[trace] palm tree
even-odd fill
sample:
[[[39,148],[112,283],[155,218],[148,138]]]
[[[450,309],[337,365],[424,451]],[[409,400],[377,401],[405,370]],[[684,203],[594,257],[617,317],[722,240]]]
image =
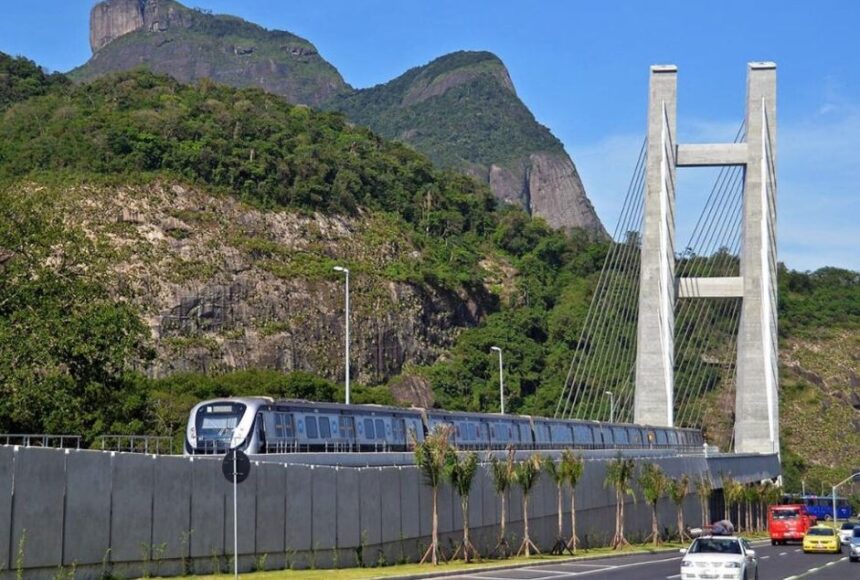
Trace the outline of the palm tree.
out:
[[[496,553],[506,557],[510,556],[510,549],[507,542],[506,533],[506,516],[507,494],[514,477],[514,450],[509,447],[506,459],[503,461],[493,454],[490,455],[490,473],[494,489],[501,499],[500,529],[500,537],[495,549]]]
[[[746,528],[747,532],[755,531],[757,530],[753,516],[753,508],[758,502],[758,498],[759,498],[757,485],[750,483],[744,489],[744,498],[746,506]]]
[[[430,486],[432,491],[432,530],[431,543],[419,563],[423,563],[430,557],[432,564],[437,566],[440,553],[438,535],[438,512],[437,508],[438,488],[444,477],[446,464],[451,450],[449,439],[451,432],[451,426],[437,426],[432,433],[428,434],[422,442],[414,441],[414,459],[418,468],[423,475],[426,485]]]
[[[561,468],[567,483],[570,487],[571,493],[571,538],[568,546],[571,553],[576,554],[576,544],[578,540],[576,533],[575,489],[583,474],[584,470],[584,462],[581,456],[575,454],[569,449],[563,451],[561,455]]]
[[[536,483],[541,472],[541,468],[542,460],[540,454],[536,453],[524,461],[517,464],[515,468],[515,480],[522,490],[523,496],[523,506],[524,534],[523,541],[517,553],[518,556],[524,553],[527,558],[531,555],[531,547],[539,555],[540,551],[530,538],[528,513],[529,497],[530,492]]]
[[[567,549],[567,543],[563,537],[563,488],[566,482],[566,479],[562,464],[547,456],[544,460],[544,469],[556,486],[557,490],[557,539],[551,551],[552,554],[562,554]]]
[[[669,482],[659,465],[655,463],[646,463],[641,470],[638,479],[638,483],[642,492],[643,497],[651,508],[652,522],[652,528],[651,533],[644,541],[653,540],[654,547],[662,543],[662,539],[659,528],[659,523],[657,510],[659,500],[666,493]]]
[[[701,525],[704,527],[710,523],[710,498],[713,492],[713,487],[709,477],[702,475],[695,485],[697,495],[699,499],[701,510]]]
[[[734,495],[733,491],[734,485],[734,481],[730,475],[721,474],[721,479],[724,504],[724,510],[723,519],[731,521],[731,509],[733,505],[733,501]]]
[[[676,507],[677,515],[677,524],[679,536],[680,543],[690,540],[686,532],[683,504],[689,491],[690,477],[686,474],[682,474],[681,476],[672,481],[669,487],[669,494]]]
[[[480,560],[480,555],[470,540],[469,527],[469,497],[478,465],[478,458],[476,453],[470,452],[461,457],[457,456],[456,452],[450,449],[447,460],[446,474],[456,492],[459,496],[463,518],[463,542],[452,557],[452,559],[456,558],[462,547],[464,561],[470,562],[472,557]]]
[[[619,454],[615,459],[608,462],[604,487],[614,487],[616,496],[615,531],[611,544],[612,549],[621,549],[629,544],[624,534],[624,495],[630,495],[635,502],[636,497],[631,484],[634,476],[635,464],[632,459],[624,458]]]

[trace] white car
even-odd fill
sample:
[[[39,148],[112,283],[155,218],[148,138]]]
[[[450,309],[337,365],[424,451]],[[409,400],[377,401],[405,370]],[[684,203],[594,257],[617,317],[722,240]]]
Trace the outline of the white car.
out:
[[[853,533],[854,528],[860,524],[856,524],[852,522],[846,522],[841,525],[839,532],[839,535],[841,544],[845,545],[850,544]]]
[[[715,579],[724,580],[758,580],[758,561],[756,554],[748,540],[734,536],[703,536],[694,540],[688,549],[682,549],[680,553],[684,554],[681,564],[681,580]]]

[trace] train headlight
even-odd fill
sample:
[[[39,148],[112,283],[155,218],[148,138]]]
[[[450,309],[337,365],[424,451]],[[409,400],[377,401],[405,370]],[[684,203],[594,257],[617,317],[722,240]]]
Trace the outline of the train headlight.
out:
[[[196,442],[196,428],[193,426],[191,426],[189,432],[189,437],[192,442]]]

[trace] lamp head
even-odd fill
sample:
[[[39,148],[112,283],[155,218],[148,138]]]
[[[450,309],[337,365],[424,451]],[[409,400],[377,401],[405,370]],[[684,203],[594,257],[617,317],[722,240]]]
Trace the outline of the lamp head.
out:
[[[341,266],[336,266],[332,268],[334,269],[332,270],[340,272],[348,273],[350,271],[346,268]]]
[[[613,396],[613,392],[609,391],[605,391],[605,394],[611,397]]]
[[[501,352],[501,348],[497,346],[492,346],[491,349],[491,351],[494,351]]]

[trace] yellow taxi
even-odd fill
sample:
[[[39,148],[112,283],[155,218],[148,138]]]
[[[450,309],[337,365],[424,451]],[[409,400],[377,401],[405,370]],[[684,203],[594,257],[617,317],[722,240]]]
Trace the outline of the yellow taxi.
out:
[[[838,533],[834,528],[822,525],[818,525],[808,529],[804,537],[802,546],[805,553],[814,552],[841,553],[842,549],[840,539]]]

